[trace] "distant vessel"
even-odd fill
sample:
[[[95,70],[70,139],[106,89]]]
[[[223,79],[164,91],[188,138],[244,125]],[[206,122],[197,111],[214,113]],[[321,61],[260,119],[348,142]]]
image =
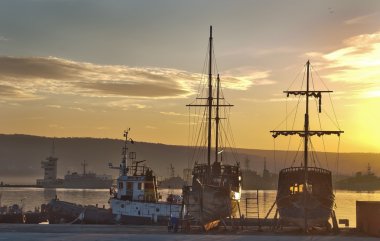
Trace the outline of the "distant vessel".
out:
[[[200,127],[198,131],[198,139],[205,139],[201,137],[207,137],[207,155],[202,161],[202,150],[205,150],[202,144],[206,142],[199,141],[197,149],[198,153],[192,173],[193,177],[191,186],[184,187],[183,191],[184,205],[186,209],[186,219],[191,221],[186,225],[190,225],[194,222],[202,227],[206,231],[218,226],[221,220],[237,215],[241,194],[241,175],[240,166],[238,162],[232,165],[223,163],[223,149],[219,146],[222,142],[222,137],[226,137],[223,141],[229,141],[224,132],[219,133],[221,125],[220,120],[222,119],[219,112],[221,107],[232,107],[232,105],[220,102],[225,100],[221,96],[220,79],[218,74],[216,81],[213,75],[213,47],[212,26],[210,26],[208,70],[208,83],[207,96],[201,96],[196,100],[206,100],[208,103],[198,103],[186,105],[190,107],[205,107],[203,114],[204,119],[200,120]],[[214,160],[212,164],[212,130],[215,129],[215,139]],[[216,84],[216,96],[214,96],[213,88]],[[205,159],[208,163],[202,163]]]
[[[88,165],[85,160],[82,164],[84,173],[80,174],[76,172],[66,174],[63,179],[57,178],[57,165],[58,159],[55,155],[55,146],[53,141],[52,153],[46,160],[41,162],[41,166],[44,170],[44,179],[37,179],[36,183],[37,187],[50,188],[60,188],[83,189],[109,189],[113,183],[112,176],[108,175],[98,175],[94,173],[90,172],[86,172],[86,166]]]
[[[110,196],[109,202],[116,221],[120,223],[129,224],[162,223],[166,224],[170,218],[175,218],[179,220],[182,206],[182,197],[175,195],[170,195],[166,201],[160,201],[161,198],[157,190],[158,189],[156,177],[151,169],[143,165],[138,165],[146,160],[138,161],[136,159],[136,152],[128,152],[128,144],[129,142],[133,143],[132,139],[128,139],[129,130],[124,132],[125,141],[122,153],[122,159],[119,167],[114,167],[110,162],[110,168],[119,169],[120,173],[117,179],[117,188],[110,190],[111,198]],[[129,160],[131,161],[131,165],[127,166]]]
[[[334,131],[310,130],[309,119],[309,97],[314,97],[319,99],[319,112],[321,112],[321,101],[323,93],[329,93],[333,91],[322,91],[310,90],[309,86],[310,66],[310,61],[306,62],[306,90],[290,91],[284,91],[287,96],[292,95],[296,95],[305,96],[306,100],[306,112],[304,116],[304,130],[277,130],[271,131],[273,137],[275,138],[281,135],[299,135],[303,140],[304,148],[303,163],[299,166],[282,169],[279,174],[278,187],[276,202],[281,222],[294,224],[300,227],[306,231],[310,228],[318,226],[330,228],[328,221],[330,217],[336,217],[333,213],[333,208],[335,197],[333,193],[332,180],[332,176],[331,171],[321,168],[309,166],[309,145],[311,145],[310,137],[313,136],[332,135],[332,134],[340,136],[344,131]],[[312,159],[316,157],[311,155]]]
[[[184,185],[185,187],[186,182],[185,180],[178,176],[175,176],[174,166],[171,164],[170,163],[169,172],[169,177],[162,180],[158,182],[158,185],[160,189],[166,188],[171,189],[179,189],[183,188]]]
[[[336,187],[337,189],[341,189],[359,191],[369,191],[380,190],[380,178],[375,175],[372,171],[370,164],[368,163],[367,169],[367,173],[357,172],[354,177],[350,177],[337,181],[336,183]]]

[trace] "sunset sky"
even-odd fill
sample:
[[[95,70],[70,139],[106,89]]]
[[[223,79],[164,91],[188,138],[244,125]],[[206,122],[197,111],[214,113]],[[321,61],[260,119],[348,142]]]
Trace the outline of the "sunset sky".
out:
[[[0,7],[0,133],[10,134],[14,133],[62,137],[83,137],[122,138],[123,129],[130,127],[136,140],[150,142],[181,145],[188,145],[189,113],[187,106],[195,98],[207,51],[209,25],[213,25],[217,66],[223,82],[225,97],[235,106],[231,111],[231,124],[237,148],[273,149],[274,143],[269,131],[279,126],[296,101],[285,97],[282,91],[288,89],[309,58],[316,73],[333,93],[331,97],[340,128],[345,132],[341,139],[340,150],[344,152],[380,152],[379,136],[380,102],[380,1],[360,0],[279,1],[215,0],[149,0],[1,0]],[[332,110],[328,94],[322,99],[323,108],[327,111]],[[278,139],[275,144],[281,149],[285,149],[287,144],[284,138]],[[326,150],[335,151],[336,145],[328,144]],[[327,119],[326,129],[336,129]],[[311,119],[311,125],[319,127],[316,119]],[[293,89],[298,89],[300,85],[294,84]]]

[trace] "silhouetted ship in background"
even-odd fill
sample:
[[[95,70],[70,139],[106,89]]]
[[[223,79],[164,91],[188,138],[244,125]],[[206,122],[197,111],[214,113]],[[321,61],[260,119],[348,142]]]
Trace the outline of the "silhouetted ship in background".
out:
[[[158,184],[159,188],[164,189],[162,188],[175,189],[180,189],[184,186],[186,185],[186,181],[179,176],[175,176],[175,170],[173,165],[171,164],[170,163],[169,170],[169,176],[160,181],[158,181]]]
[[[340,180],[335,183],[337,189],[351,190],[356,191],[371,191],[380,190],[380,178],[375,175],[372,171],[370,164],[368,163],[367,169],[367,173],[358,172],[352,177],[345,178]]]
[[[64,179],[57,178],[57,165],[58,159],[54,153],[54,142],[53,147],[52,153],[46,160],[41,162],[41,166],[44,170],[44,179],[37,179],[36,183],[37,187],[50,188],[60,188],[83,189],[108,189],[112,186],[113,182],[112,176],[108,175],[98,175],[94,173],[90,172],[86,172],[86,166],[88,165],[85,160],[82,164],[83,168],[83,173],[81,174],[76,172],[70,173],[68,172],[64,177]]]
[[[294,224],[300,227],[306,231],[312,227],[320,226],[330,228],[328,221],[330,217],[335,217],[335,213],[333,213],[333,207],[335,198],[332,185],[332,174],[329,170],[317,167],[311,167],[309,163],[309,158],[313,159],[315,164],[316,155],[309,154],[309,144],[312,148],[311,136],[335,135],[340,136],[344,131],[334,131],[310,130],[309,117],[309,97],[314,97],[319,99],[319,113],[321,113],[321,101],[323,93],[329,93],[333,91],[322,91],[310,90],[310,61],[306,62],[306,90],[290,91],[284,91],[287,96],[291,95],[300,96],[305,96],[306,102],[306,112],[304,116],[304,130],[277,130],[271,131],[273,137],[275,138],[281,135],[299,135],[303,140],[304,149],[303,162],[300,166],[282,169],[279,173],[278,188],[276,200],[277,208],[281,222]]]
[[[201,92],[196,100],[206,100],[208,103],[193,103],[186,106],[192,107],[205,107],[206,110],[195,116],[204,116],[197,121],[200,125],[197,131],[198,137],[194,138],[198,141],[194,152],[193,159],[195,162],[192,173],[193,177],[191,186],[184,187],[183,191],[184,205],[186,211],[185,219],[190,220],[188,225],[200,225],[204,230],[208,230],[218,226],[221,220],[229,217],[236,216],[239,206],[241,194],[241,173],[239,163],[233,164],[225,164],[223,158],[223,150],[219,145],[228,143],[225,131],[228,125],[221,129],[220,116],[220,107],[232,107],[232,105],[226,103],[221,91],[219,74],[215,80],[213,73],[214,68],[213,61],[213,47],[212,26],[210,26],[210,31],[208,55],[208,82],[207,97],[203,97]],[[204,143],[201,139],[207,135],[207,154]],[[213,140],[212,131],[214,129],[215,146],[214,151],[212,147]],[[214,153],[214,162],[212,163],[212,150]],[[206,159],[207,163],[200,163],[205,161]],[[212,88],[215,88],[215,94]],[[222,105],[221,101],[225,101]],[[225,139],[220,138],[225,136]],[[213,126],[213,120],[215,121]]]

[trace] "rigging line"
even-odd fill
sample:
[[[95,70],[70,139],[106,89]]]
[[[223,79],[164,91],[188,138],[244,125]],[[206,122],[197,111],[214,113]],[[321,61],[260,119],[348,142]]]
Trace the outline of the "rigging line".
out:
[[[338,144],[336,158],[336,176],[335,174],[336,178],[337,178],[339,174],[339,167],[340,151],[340,142],[341,140],[339,135],[338,138]],[[336,188],[335,191],[336,193]]]
[[[205,56],[203,65],[202,72],[198,87],[197,96],[198,97],[200,97],[202,94],[204,90],[204,85],[203,83],[205,79],[205,75],[204,74],[207,67],[208,53],[209,52],[208,50],[210,47],[209,42],[207,45],[207,51]],[[194,99],[192,103],[189,104],[192,104],[198,100],[196,99]]]
[[[314,66],[315,65],[310,64],[311,67],[317,75],[318,78],[320,79],[322,83],[328,91],[330,91],[326,84],[325,84],[323,80],[320,76],[318,72]]]
[[[324,137],[323,135],[321,136],[324,150],[325,161],[327,166],[328,169],[329,167],[327,157],[326,147]],[[320,131],[322,131],[322,127],[320,115],[319,111],[318,111],[317,112],[317,113],[319,124]],[[313,72],[311,72],[311,76],[310,74],[312,81],[313,88],[315,91],[314,81]],[[318,110],[318,106],[317,99],[318,98],[314,98],[315,106],[316,104],[316,109]]]
[[[218,68],[217,62],[216,62],[215,47],[215,43],[213,43],[212,56],[213,54],[212,58],[213,56],[214,70],[215,71],[217,71],[214,73],[219,73]]]
[[[227,147],[227,145],[231,148],[229,148],[231,152],[233,159],[235,159],[235,161],[237,160],[236,153],[233,151],[235,150],[230,147],[232,146],[230,141],[228,137],[228,126],[226,128],[223,124],[222,129],[222,131],[225,138],[225,140],[224,140],[226,144]],[[228,125],[228,123],[226,124]]]
[[[295,163],[297,159],[299,152],[300,149],[302,144],[303,144],[303,138],[301,138],[299,142],[299,145],[295,155],[292,164],[291,162],[291,166],[292,168]]]
[[[297,79],[298,79],[298,77],[302,71],[303,69],[304,71],[305,64],[300,70],[296,76],[291,83],[287,90],[288,92],[289,90]]]
[[[231,146],[231,150],[235,151],[236,155],[238,154],[236,150],[237,147],[236,144],[232,130],[232,127],[231,122],[229,117],[230,115],[231,108],[228,108],[228,113],[226,113],[226,116],[228,116],[227,121],[227,126],[229,133],[230,138],[231,136],[231,141],[233,146]],[[229,138],[227,137],[226,137],[227,139]]]
[[[223,141],[225,146],[224,146],[226,149],[229,144],[230,146],[227,136],[228,135],[226,131],[226,127],[223,125],[221,125],[222,136],[224,136],[224,137]],[[232,157],[234,154],[232,151],[231,153]]]
[[[273,152],[274,166],[274,171],[276,174],[276,140],[277,139],[273,138]]]
[[[201,123],[198,130],[197,137],[193,139],[196,139],[195,144],[195,153],[194,153],[193,157],[193,161],[195,162],[194,155],[199,159],[200,155],[202,155],[202,147],[203,149],[202,137],[201,137],[203,133],[202,133],[204,129],[204,123],[203,121],[199,122]],[[205,108],[204,111],[202,121],[205,116],[207,112]],[[203,139],[205,139],[204,137]],[[199,117],[198,118],[199,120]]]
[[[294,117],[292,126],[292,130],[294,130],[294,126],[295,124],[298,111],[299,103],[300,105],[301,95],[299,95],[296,107],[296,111]],[[292,134],[289,139],[288,146],[285,158],[285,162],[286,164],[287,160],[290,148],[290,144],[292,139]],[[304,73],[301,85],[301,88],[300,89],[302,90],[303,85],[305,81],[306,71],[306,65],[304,65],[305,69],[304,67]]]
[[[236,163],[238,160],[238,156],[237,147],[234,136],[232,130],[232,126],[230,122],[230,118],[228,118],[228,128],[230,132],[230,134],[232,141],[233,147],[231,147],[231,148],[235,154],[236,160],[235,159]],[[231,110],[231,108],[229,108],[229,113]],[[228,112],[228,116],[230,115]]]
[[[324,114],[328,117],[332,124],[334,124],[334,125],[337,129],[341,130],[339,126],[337,124],[339,123],[335,123],[333,119],[331,117],[327,112],[323,111]]]
[[[236,155],[235,156],[235,152],[232,152],[232,155],[235,161],[239,160],[238,159]],[[231,145],[231,144],[229,140],[230,139],[226,139],[227,142],[230,147]],[[225,128],[223,128],[223,131],[225,135],[227,134]]]
[[[311,157],[314,163],[315,167],[317,167],[319,165],[321,167],[322,167],[321,163],[320,163],[318,158],[317,153],[315,150],[315,148],[311,139],[310,137],[309,141],[310,139],[310,146],[312,151],[311,152]],[[318,162],[318,165],[317,164]]]
[[[191,111],[189,106],[188,109],[188,131],[187,144],[188,148],[187,153],[188,163],[186,164],[188,164],[187,168],[190,168],[190,157],[191,155],[190,156],[191,151],[190,153],[191,147],[191,119],[190,115],[191,117]]]
[[[333,112],[336,122],[336,123],[338,127],[340,131],[342,129],[340,128],[337,116],[335,110],[332,100],[330,93],[329,92],[329,96],[330,102],[332,106]]]
[[[332,100],[330,92],[329,94],[328,92],[329,96],[330,102],[333,110],[334,116],[336,120],[336,123],[339,129],[340,130],[341,130],[339,126],[338,118],[337,118],[334,106]],[[323,80],[320,76],[318,72],[314,67],[312,64],[311,66],[314,70],[314,71],[317,75],[321,81],[323,85],[324,85],[327,90],[329,90],[329,89],[326,84],[325,84]]]
[[[291,130],[295,130],[294,129],[295,124],[298,111],[299,103],[300,105],[301,96],[301,94],[298,98],[297,104],[296,107],[296,111],[294,117],[292,126]],[[286,164],[290,148],[291,140],[292,140],[292,136],[290,136],[288,143],[287,151],[286,153],[285,160],[285,164]]]
[[[285,110],[286,114],[285,121],[286,119],[285,127],[287,130],[288,123],[287,118],[288,120],[287,116],[288,118],[288,98],[287,97],[285,103],[286,101],[286,106]]]
[[[278,124],[274,130],[278,129],[286,120],[287,122],[287,120],[296,109],[297,111],[298,105],[297,105],[291,110],[292,111],[288,113],[288,114],[282,122],[279,123],[281,124]],[[300,98],[299,96],[298,98]],[[286,99],[288,99],[287,97]]]

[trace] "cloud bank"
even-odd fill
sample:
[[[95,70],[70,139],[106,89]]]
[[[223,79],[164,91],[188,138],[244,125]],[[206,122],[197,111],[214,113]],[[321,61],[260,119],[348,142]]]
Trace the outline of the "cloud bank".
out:
[[[343,47],[327,53],[307,53],[307,55],[318,59],[319,62],[313,64],[329,72],[324,77],[334,82],[339,82],[349,84],[354,94],[352,97],[361,98],[369,98],[380,97],[380,46],[380,32],[375,32],[375,33],[356,35],[343,41]]]
[[[150,99],[184,98],[195,93],[196,87],[202,75],[181,70],[166,68],[144,68],[132,67],[121,65],[100,65],[83,62],[79,62],[53,57],[14,57],[2,56],[0,59],[0,93],[7,98],[21,99],[42,98],[48,95],[60,94],[84,96],[89,97],[124,97]],[[225,88],[240,90],[245,90],[253,85],[260,84],[271,84],[271,82],[265,82],[269,72],[256,72],[249,75],[227,75],[223,77],[224,85]]]

